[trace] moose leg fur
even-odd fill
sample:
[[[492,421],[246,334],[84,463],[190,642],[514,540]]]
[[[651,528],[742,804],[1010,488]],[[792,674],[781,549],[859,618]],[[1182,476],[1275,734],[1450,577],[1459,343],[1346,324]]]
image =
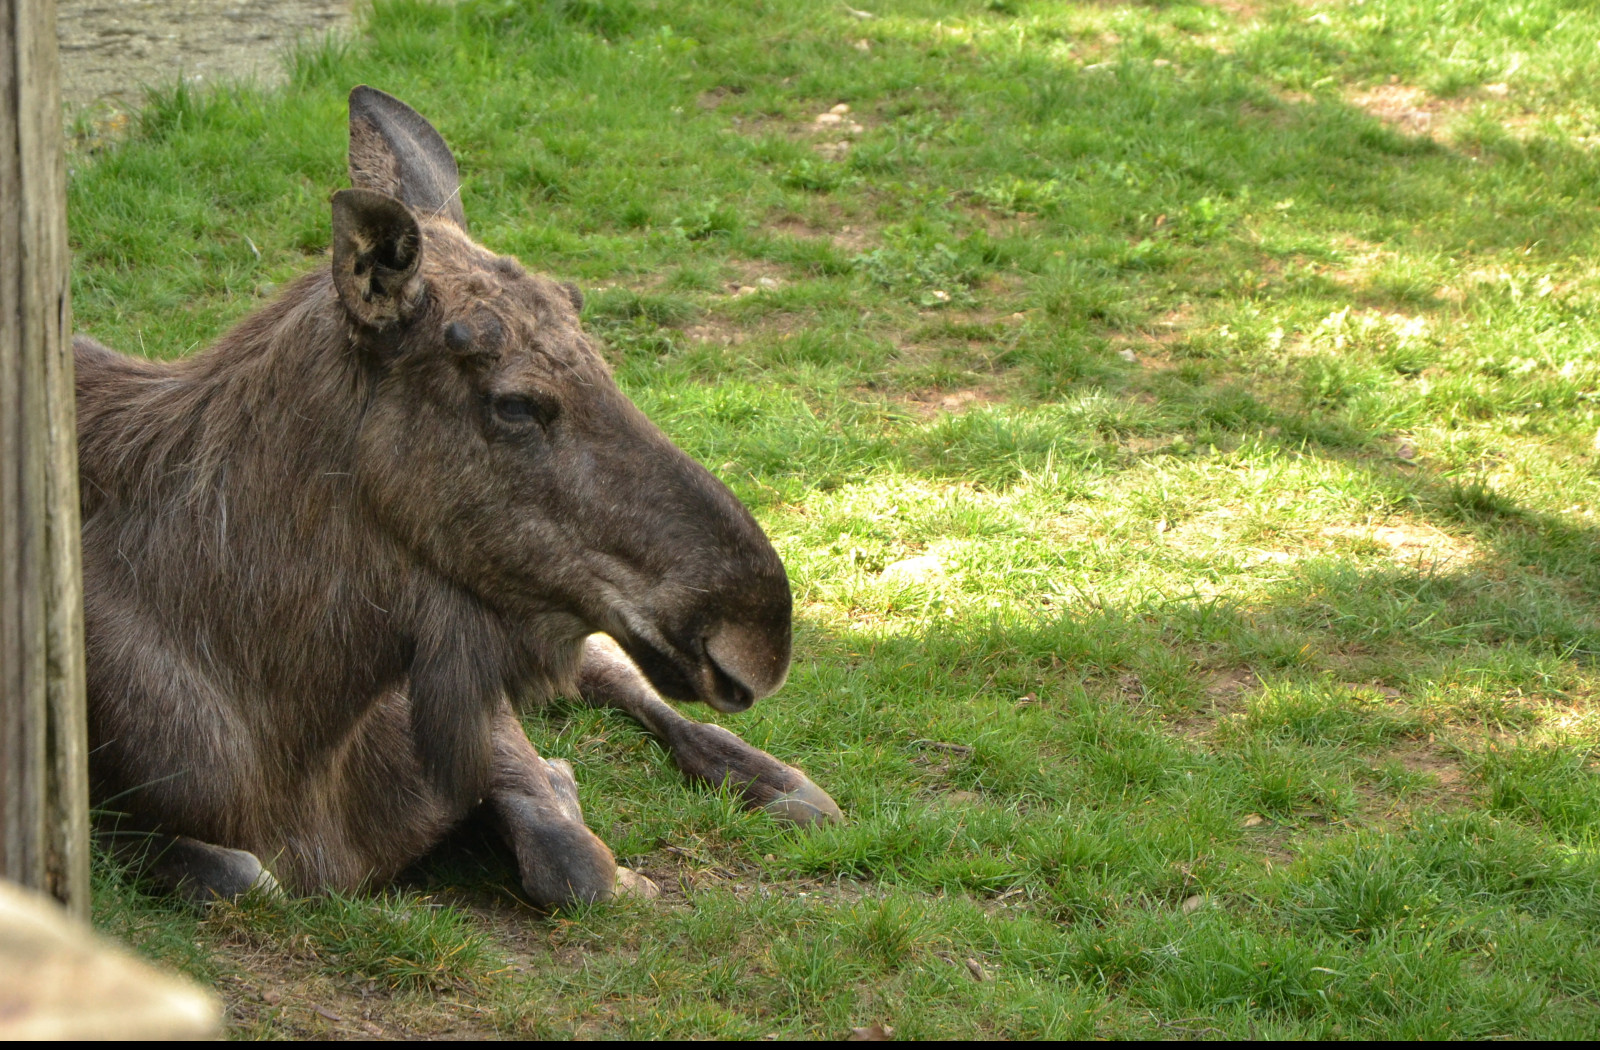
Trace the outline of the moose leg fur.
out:
[[[803,825],[843,820],[842,812],[830,797],[799,770],[750,745],[723,727],[686,718],[664,701],[613,639],[601,633],[587,638],[578,683],[580,696],[592,706],[618,709],[642,725],[668,748],[677,766],[687,777],[719,787],[726,783],[739,789],[748,807],[763,808],[778,817]]]
[[[617,864],[611,852],[584,824],[571,765],[562,759],[545,760],[536,753],[508,704],[497,715],[493,731],[494,767],[488,802],[494,818],[516,855],[524,890],[535,905],[547,907],[603,901],[619,895],[654,897],[660,892],[649,879]]]

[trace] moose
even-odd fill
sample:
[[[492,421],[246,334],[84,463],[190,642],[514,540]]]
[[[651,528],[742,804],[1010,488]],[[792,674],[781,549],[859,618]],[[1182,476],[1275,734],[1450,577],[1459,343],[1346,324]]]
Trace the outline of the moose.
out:
[[[783,563],[756,521],[725,485],[676,446],[622,394],[580,320],[580,290],[533,273],[468,237],[456,160],[434,126],[397,98],[363,85],[349,95],[349,187],[331,196],[332,256],[199,353],[170,363],[123,356],[86,337],[75,338],[92,788],[112,843],[139,842],[141,871],[170,891],[205,900],[260,889],[344,892],[391,878],[474,814],[486,815],[510,845],[527,898],[545,908],[655,891],[585,826],[571,765],[536,754],[517,711],[565,693],[628,714],[661,740],[687,777],[738,791],[746,804],[803,824],[842,819],[838,806],[805,775],[721,728],[684,717],[666,699],[737,713],[781,687],[790,665],[792,598]]]

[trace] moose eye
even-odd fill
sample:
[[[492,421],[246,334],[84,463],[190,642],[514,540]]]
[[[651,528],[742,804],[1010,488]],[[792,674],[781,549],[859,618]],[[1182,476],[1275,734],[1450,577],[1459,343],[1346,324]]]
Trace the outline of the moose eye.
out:
[[[523,395],[502,395],[494,398],[492,404],[494,414],[503,423],[519,426],[546,420],[551,414],[538,401]]]

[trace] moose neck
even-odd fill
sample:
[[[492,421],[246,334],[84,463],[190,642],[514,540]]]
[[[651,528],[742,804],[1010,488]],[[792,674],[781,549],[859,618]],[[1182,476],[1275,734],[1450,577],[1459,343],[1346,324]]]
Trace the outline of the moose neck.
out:
[[[79,371],[86,556],[113,562],[133,605],[158,611],[172,647],[190,651],[198,663],[246,670],[249,689],[271,705],[302,704],[333,740],[363,698],[375,698],[404,674],[410,657],[407,628],[439,585],[372,521],[361,494],[354,456],[362,416],[375,380],[348,340],[348,325],[325,270],[296,282],[275,301],[248,317],[207,350],[187,360],[159,366],[125,360]]]

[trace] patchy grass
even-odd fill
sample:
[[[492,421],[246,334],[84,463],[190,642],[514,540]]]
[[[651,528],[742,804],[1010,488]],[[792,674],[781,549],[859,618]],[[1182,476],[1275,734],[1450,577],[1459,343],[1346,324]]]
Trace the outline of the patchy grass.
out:
[[[595,830],[669,891],[665,901],[541,917],[517,904],[506,858],[468,833],[390,895],[192,911],[149,898],[103,866],[97,912],[108,930],[222,988],[238,1035],[835,1036],[878,1022],[907,1037],[1593,1037],[1600,1028],[1597,723],[1600,231],[1600,14],[1552,0],[1094,4],[885,0],[861,20],[842,5],[466,0],[453,5],[379,1],[358,40],[297,51],[284,91],[157,92],[123,142],[72,158],[71,199],[78,326],[123,349],[170,357],[202,345],[326,250],[329,192],[343,183],[344,95],[358,81],[392,90],[431,117],[461,156],[467,211],[481,240],[592,290],[587,313],[631,396],[755,509],[787,560],[799,608],[796,666],[782,695],[726,724],[814,776],[850,814],[848,825],[801,835],[679,781],[658,746],[614,714],[555,708],[528,721],[540,751],[574,762]]]

